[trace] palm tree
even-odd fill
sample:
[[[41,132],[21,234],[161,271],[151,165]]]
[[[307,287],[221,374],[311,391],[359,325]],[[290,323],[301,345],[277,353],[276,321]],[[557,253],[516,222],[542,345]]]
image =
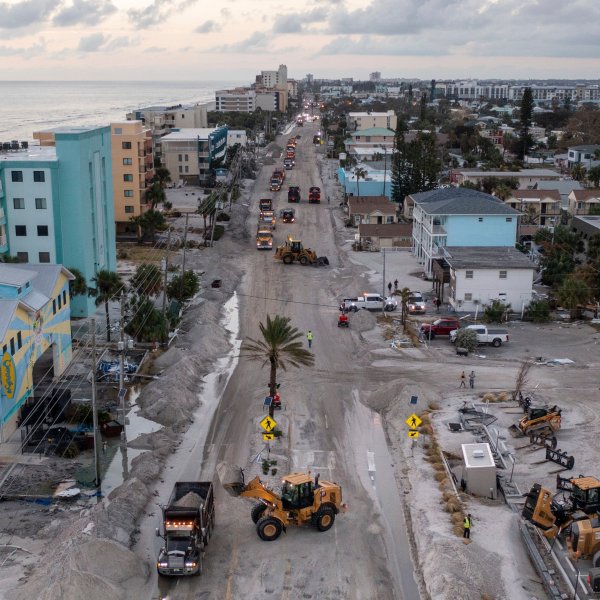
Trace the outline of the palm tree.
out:
[[[145,233],[149,233],[153,244],[154,244],[156,231],[166,228],[166,221],[163,213],[155,210],[148,210],[139,218],[139,224]]]
[[[408,313],[408,304],[411,292],[409,288],[405,287],[401,290],[401,300],[402,314],[401,319],[403,326],[405,326]]]
[[[153,181],[158,183],[163,189],[166,187],[166,184],[171,182],[172,180],[169,169],[165,167],[159,167],[155,169]]]
[[[571,171],[571,175],[574,180],[578,181],[582,181],[585,179],[586,173],[586,169],[581,163],[577,163],[572,167]]]
[[[150,296],[156,295],[161,288],[163,279],[162,274],[158,266],[148,263],[142,263],[137,268],[130,282],[131,288],[134,291],[139,295]]]
[[[556,291],[556,298],[560,304],[569,309],[571,319],[576,318],[579,305],[585,304],[590,298],[590,290],[586,283],[572,275],[564,279],[561,285]]]
[[[356,178],[357,184],[357,196],[360,196],[359,186],[359,182],[360,178],[361,178],[365,179],[368,173],[365,169],[360,167],[356,167],[353,173]]]
[[[277,369],[287,370],[288,366],[298,367],[314,365],[314,355],[308,350],[304,348],[300,340],[302,333],[290,325],[290,318],[276,315],[273,319],[267,315],[266,324],[259,323],[259,327],[263,337],[262,340],[249,339],[242,346],[241,356],[244,356],[255,362],[261,362],[263,366],[270,364],[269,392],[272,397],[275,395],[277,387]],[[272,402],[268,414],[273,418],[274,408]]]
[[[91,281],[95,284],[95,288],[88,288],[88,294],[95,298],[95,305],[99,306],[104,303],[105,308],[107,341],[111,342],[110,333],[109,303],[124,287],[121,277],[115,272],[103,269],[97,272],[95,276]]]
[[[75,268],[71,268],[67,269],[75,276],[75,279],[69,282],[69,295],[71,299],[75,296],[80,295],[85,295],[88,293],[88,289],[86,280],[81,271]]]
[[[155,181],[145,192],[145,199],[147,204],[148,202],[151,206],[151,210],[155,209],[156,205],[165,201],[166,197],[165,191],[159,182]]]

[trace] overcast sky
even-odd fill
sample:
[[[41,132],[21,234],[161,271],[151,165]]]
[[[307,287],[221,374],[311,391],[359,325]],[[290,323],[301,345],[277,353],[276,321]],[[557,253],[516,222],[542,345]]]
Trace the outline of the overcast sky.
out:
[[[0,0],[0,80],[72,79],[105,80],[252,80],[259,70],[276,69],[280,63],[287,64],[289,77],[300,78],[311,72],[317,77],[350,77],[366,79],[371,71],[381,71],[382,77],[455,78],[600,78],[600,0],[587,0],[253,0]]]

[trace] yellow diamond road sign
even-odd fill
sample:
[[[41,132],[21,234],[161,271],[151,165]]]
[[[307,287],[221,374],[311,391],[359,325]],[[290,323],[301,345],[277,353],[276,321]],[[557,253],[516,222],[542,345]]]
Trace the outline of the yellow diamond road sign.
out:
[[[409,430],[408,433],[408,437],[412,439],[417,439],[419,435],[419,432],[415,430]]]
[[[262,436],[264,441],[270,441],[275,439],[275,435],[272,433],[263,433]]]
[[[422,420],[414,413],[408,417],[405,421],[405,423],[410,427],[408,428],[414,429],[418,428],[422,423]]]
[[[269,433],[274,430],[277,424],[275,420],[271,417],[270,416],[266,416],[261,420],[260,424],[263,429],[268,433]]]

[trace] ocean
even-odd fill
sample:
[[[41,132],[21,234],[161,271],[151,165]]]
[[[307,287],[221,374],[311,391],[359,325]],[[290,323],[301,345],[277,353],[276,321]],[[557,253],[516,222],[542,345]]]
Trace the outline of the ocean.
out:
[[[215,90],[247,84],[242,82],[207,81],[203,82],[122,82],[97,81],[57,82],[42,81],[34,82],[0,81],[0,142],[15,140],[32,140],[34,131],[65,126],[107,125],[112,121],[125,120],[126,113],[145,106],[182,104],[215,101]]]

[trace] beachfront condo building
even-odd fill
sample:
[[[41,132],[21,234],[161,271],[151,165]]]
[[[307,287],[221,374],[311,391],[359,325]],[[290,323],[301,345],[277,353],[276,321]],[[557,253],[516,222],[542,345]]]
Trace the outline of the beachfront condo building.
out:
[[[227,126],[213,128],[183,129],[170,133],[162,138],[162,165],[170,171],[172,181],[178,184],[185,184],[202,185],[208,183],[211,178],[211,171],[214,167],[214,162],[226,155],[228,130]]]
[[[0,206],[4,215],[5,244],[0,247],[0,253],[18,258],[20,262],[34,264],[58,264],[81,271],[88,285],[93,286],[92,279],[100,269],[116,270],[116,259],[110,126],[93,128],[80,127],[66,128],[34,134],[34,139],[54,140],[54,145],[37,146],[11,151],[0,152]],[[94,298],[79,295],[74,297],[71,307],[71,316],[84,317],[95,312]]]
[[[127,121],[111,124],[112,172],[114,211],[117,235],[136,231],[136,226],[131,222],[131,218],[139,216],[151,206],[146,202],[145,194],[154,176],[154,166],[152,144],[152,131],[148,128],[144,127],[141,121]]]

